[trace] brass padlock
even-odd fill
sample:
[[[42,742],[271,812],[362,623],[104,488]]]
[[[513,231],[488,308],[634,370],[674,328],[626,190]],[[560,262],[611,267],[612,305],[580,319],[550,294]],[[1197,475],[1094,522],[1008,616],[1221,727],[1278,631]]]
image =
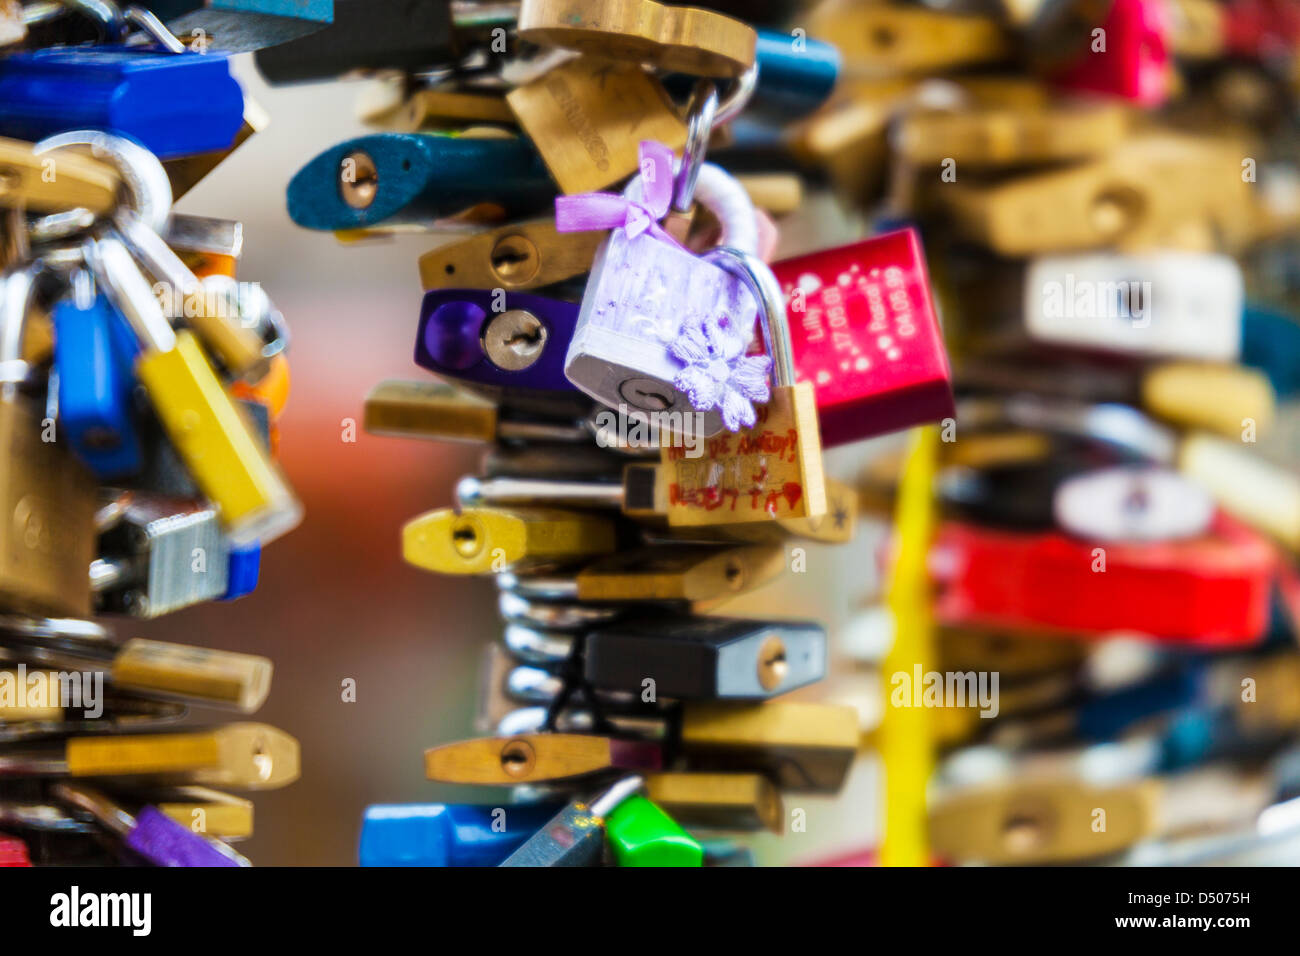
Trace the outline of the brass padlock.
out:
[[[0,602],[10,609],[59,616],[89,617],[91,604],[89,566],[96,553],[95,511],[97,503],[94,479],[58,438],[54,421],[44,419],[40,404],[24,391],[31,369],[22,356],[25,329],[33,295],[36,269],[28,268],[10,272],[0,280],[0,448],[6,449],[0,471]]]
[[[708,440],[702,457],[690,459],[685,448],[671,445],[672,438],[665,434],[658,480],[666,496],[669,526],[686,526],[738,523],[794,518],[818,518],[827,512],[827,494],[821,454],[820,432],[812,383],[796,382],[783,297],[769,268],[755,256],[725,247],[709,251],[704,258],[743,280],[759,305],[759,321],[767,337],[775,378],[768,404],[758,410],[758,420],[754,427],[720,435]]]
[[[675,150],[686,144],[686,127],[659,82],[635,62],[621,63],[584,55],[564,63],[510,92],[506,99],[525,132],[535,144],[553,178],[565,194],[596,191],[628,177],[638,169],[640,141],[649,140],[660,142]]]

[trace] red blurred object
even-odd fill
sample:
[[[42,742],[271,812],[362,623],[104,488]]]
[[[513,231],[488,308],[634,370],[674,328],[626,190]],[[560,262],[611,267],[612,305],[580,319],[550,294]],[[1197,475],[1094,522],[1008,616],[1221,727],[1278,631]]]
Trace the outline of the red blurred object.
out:
[[[923,251],[915,231],[907,229],[875,236],[864,241],[779,262],[772,267],[785,292],[797,381],[810,381],[814,386],[823,447],[832,447],[954,415],[950,367],[935,312]]]
[[[1172,23],[1171,12],[1165,0],[1115,0],[1106,19],[1100,27],[1104,32],[1105,49],[1093,49],[1100,39],[1090,35],[1088,45],[1073,64],[1055,77],[1056,84],[1067,90],[1106,94],[1124,98],[1144,107],[1158,107],[1170,96],[1171,88],[1169,37]]]
[[[14,837],[0,834],[0,867],[31,867],[28,850],[24,842]]]
[[[929,558],[937,586],[935,614],[942,623],[1040,630],[1060,630],[1085,636],[1116,632],[1136,632],[1172,642],[1206,646],[1246,645],[1262,638],[1269,624],[1271,586],[1278,569],[1278,554],[1267,540],[1225,516],[1217,516],[1208,536],[1183,541],[1101,545],[1074,539],[1057,532],[1028,534],[999,531],[957,522],[943,524]]]
[[[1225,48],[1231,53],[1264,60],[1293,55],[1300,40],[1300,5],[1293,0],[1233,0],[1224,7],[1223,24]]]

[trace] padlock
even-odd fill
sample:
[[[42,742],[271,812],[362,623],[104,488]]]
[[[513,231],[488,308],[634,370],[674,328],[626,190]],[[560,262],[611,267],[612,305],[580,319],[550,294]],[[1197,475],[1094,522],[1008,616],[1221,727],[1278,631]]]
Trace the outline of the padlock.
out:
[[[503,95],[487,92],[470,92],[451,85],[418,88],[407,92],[400,86],[394,91],[399,100],[394,104],[385,104],[382,98],[358,117],[364,122],[402,132],[430,131],[453,128],[469,123],[476,126],[491,124],[512,128],[517,126],[517,122]]]
[[[1288,315],[1247,303],[1242,318],[1242,362],[1265,373],[1280,398],[1289,398],[1300,392],[1300,323]]]
[[[97,293],[88,272],[78,271],[74,276],[70,297],[60,300],[50,312],[55,329],[55,367],[57,375],[58,420],[78,457],[101,479],[118,479],[138,474],[142,465],[142,452],[134,396],[133,353],[122,349],[122,335],[113,333],[122,320],[102,293]]]
[[[602,516],[547,508],[503,509],[497,508],[466,508],[458,512],[452,509],[438,509],[409,520],[402,528],[403,559],[416,566],[443,574],[484,574],[542,562],[580,559],[616,551],[618,530],[612,521]]]
[[[34,267],[10,272],[0,278],[0,446],[8,450],[0,478],[0,513],[9,516],[0,534],[0,596],[12,610],[78,617],[90,616],[90,593],[87,569],[94,555],[95,486],[93,477],[73,455],[67,444],[44,440],[55,422],[45,421],[35,398],[29,392],[31,369],[21,356],[37,273]]]
[[[612,810],[606,822],[606,829],[617,865],[644,867],[698,867],[704,864],[703,847],[659,807],[644,796],[634,795],[629,797]]]
[[[539,442],[565,443],[565,454],[577,455],[590,439],[589,432],[577,424],[502,417],[497,405],[470,392],[442,382],[413,382],[389,380],[376,385],[365,398],[364,429],[371,434],[399,437],[412,437],[443,441],[463,441],[481,443],[525,441],[532,447]],[[601,453],[602,462],[608,457]]]
[[[1216,507],[1211,495],[1200,486],[1169,469],[1137,465],[1118,466],[1080,474],[1065,480],[1054,490],[1052,507],[1059,526],[1082,538],[1102,543],[1110,541],[1157,541],[1199,537],[1210,531]]]
[[[494,139],[431,133],[379,133],[352,139],[329,148],[305,164],[291,179],[286,193],[289,214],[295,223],[307,229],[352,230],[380,224],[422,223],[461,212],[481,204],[491,204],[505,218],[541,209],[554,197],[554,186],[539,155],[528,141],[522,138]]]
[[[333,22],[334,0],[202,0],[149,0],[145,5],[157,15],[171,31],[190,42],[191,49],[204,53],[210,48],[234,53],[258,50],[294,40],[326,28]]]
[[[271,726],[253,723],[236,723],[210,730],[134,735],[120,734],[72,737],[55,747],[32,752],[0,754],[0,775],[53,775],[79,777],[149,777],[252,790],[284,787],[299,776],[299,748],[297,740]]]
[[[505,804],[499,806],[455,804],[396,804],[368,806],[365,810],[360,834],[359,863],[362,867],[389,866],[497,866],[549,821],[562,806],[552,802]]]
[[[950,794],[929,810],[929,832],[936,854],[951,862],[984,862],[994,864],[1019,864],[1079,861],[1108,856],[1132,845],[1155,829],[1158,786],[1142,781],[1105,788],[1087,786],[1075,779],[1050,782],[1031,781]],[[1105,812],[1106,826],[1103,831],[1093,825],[1098,808]]]
[[[520,125],[535,145],[563,194],[591,192],[623,180],[638,170],[640,141],[648,139],[663,143],[670,149],[680,149],[686,142],[686,127],[661,85],[634,60],[619,64],[608,59],[612,50],[563,62],[546,73],[512,90],[506,98]],[[637,116],[637,123],[629,128],[627,116]]]
[[[712,773],[663,772],[646,774],[646,797],[682,824],[709,829],[744,830],[765,829],[780,835],[784,828],[784,813],[780,794],[769,779],[759,774],[741,773]]]
[[[616,553],[587,564],[571,578],[531,575],[519,578],[513,590],[523,595],[591,602],[640,602],[647,601],[708,602],[728,599],[761,586],[778,576],[785,568],[785,550],[776,545],[760,545],[725,547],[704,544],[659,544]]]
[[[1041,108],[976,106],[959,109],[919,109],[908,112],[900,120],[893,144],[897,157],[908,162],[932,166],[951,160],[959,170],[969,167],[1015,166],[1079,160],[1099,156],[1113,148],[1128,131],[1128,116],[1120,106],[1105,103],[1069,102],[1050,104]]]
[[[1300,550],[1300,478],[1293,469],[1281,466],[1247,449],[1238,435],[1228,440],[1207,434],[1192,434],[1183,441],[1178,454],[1178,470],[1182,475],[1206,489],[1224,511],[1258,531],[1279,541],[1293,551]]]
[[[508,867],[555,866],[572,867],[602,865],[605,849],[606,821],[623,803],[636,796],[645,784],[640,776],[631,776],[623,779],[589,801],[575,799],[561,810],[499,865]]]
[[[125,47],[57,47],[17,53],[0,60],[0,134],[34,141],[69,130],[101,129],[132,138],[163,160],[229,148],[243,121],[244,103],[242,91],[231,75],[227,56],[219,53],[181,53]]]
[[[503,288],[507,290],[525,290],[557,283],[589,271],[603,237],[594,232],[562,234],[557,231],[553,219],[539,219],[511,224],[455,242],[441,245],[420,257],[419,266],[422,285],[426,291],[451,287],[486,288]]]
[[[702,76],[737,78],[752,66],[755,59],[756,33],[749,25],[721,14],[694,7],[662,4],[649,0],[617,0],[613,2],[590,2],[586,0],[523,0],[519,8],[517,30],[520,39],[540,46],[557,47],[635,63],[649,62],[662,69]]]
[[[353,71],[397,71],[403,73],[427,73],[432,68],[450,67],[480,47],[487,53],[494,30],[500,28],[502,37],[516,19],[510,4],[503,8],[463,7],[448,3],[421,3],[413,7],[408,0],[333,0],[333,19],[328,27],[287,42],[258,50],[254,57],[258,69],[271,85],[335,78]]]
[[[797,382],[783,294],[771,270],[754,256],[724,247],[705,255],[743,281],[760,304],[760,323],[776,375],[769,402],[759,411],[755,426],[707,441],[704,456],[690,460],[682,447],[664,443],[658,483],[667,498],[669,526],[688,526],[753,522],[777,519],[816,519],[826,514],[828,505],[814,392],[811,382]]]
[[[102,671],[115,688],[155,697],[251,713],[260,708],[269,692],[273,664],[267,659],[259,656],[135,638],[118,645],[101,641],[84,642],[76,646],[68,646],[66,637],[58,649],[21,642],[10,636],[7,656],[21,659],[37,651],[33,658],[70,671]]]
[[[713,769],[742,772],[761,772],[771,777],[781,790],[834,793],[841,788],[860,744],[859,716],[852,706],[770,700],[761,704],[709,703],[689,703],[683,709],[679,741],[690,769]]]
[[[832,447],[921,423],[954,416],[951,373],[931,293],[924,257],[916,231],[905,230],[876,236],[862,242],[777,263],[771,268],[783,288],[797,381],[813,383],[823,446]]]
[[[27,845],[20,839],[4,834],[0,834],[0,867],[31,867],[32,865]]]
[[[564,371],[564,345],[569,341],[579,314],[576,304],[525,292],[508,292],[498,287],[481,289],[440,289],[426,293],[422,302],[415,351],[415,363],[446,378],[492,390],[505,389],[557,393],[562,397],[573,390]]]
[[[564,197],[556,200],[557,226],[564,232],[613,227],[593,264],[577,322],[564,363],[564,372],[575,386],[606,405],[643,421],[652,412],[674,416],[681,431],[680,416],[698,412],[696,433],[713,436],[724,427],[724,412],[732,430],[752,418],[750,402],[765,395],[762,361],[742,355],[752,336],[753,296],[741,279],[683,249],[655,224],[667,213],[676,187],[669,150],[654,142],[642,142],[642,173],[621,197],[599,194]],[[751,254],[757,249],[757,231],[752,204],[737,183],[715,166],[698,165],[698,197],[723,223],[723,241]],[[675,355],[686,339],[691,329],[700,367]],[[701,156],[685,158],[685,184]]]
[[[1270,585],[1278,559],[1269,543],[1234,521],[1219,515],[1209,535],[1185,541],[1097,546],[1056,534],[1014,534],[951,522],[942,525],[929,558],[939,583],[934,605],[936,617],[942,624],[1005,627],[1009,630],[1097,636],[1116,631],[1141,633],[1160,640],[1210,647],[1252,644],[1260,639],[1267,628]]]
[[[6,138],[0,140],[0,169],[5,173],[0,179],[0,207],[20,206],[37,212],[59,212],[82,207],[97,215],[108,213],[116,204],[120,179],[114,167],[88,157],[72,155],[64,157],[50,175],[48,161],[36,156],[31,143]]]
[[[1054,77],[1055,83],[1065,90],[1107,94],[1129,100],[1145,108],[1161,106],[1172,92],[1169,42],[1172,21],[1166,0],[1113,0],[1105,19],[1088,39],[1088,48],[1078,52],[1077,59]]]
[[[1154,366],[1144,374],[1141,384],[1141,405],[1153,416],[1186,428],[1204,429],[1226,437],[1238,438],[1252,429],[1257,436],[1268,434],[1278,413],[1276,396],[1267,375],[1245,366],[1194,362],[1171,362]]]
[[[217,505],[229,539],[240,546],[259,540],[263,545],[295,527],[301,517],[301,509],[281,475],[251,433],[247,422],[219,380],[192,332],[172,330],[140,271],[120,241],[110,238],[95,242],[92,268],[115,305],[127,318],[145,347],[135,367],[166,432],[204,494]]]
[[[247,860],[220,841],[211,839],[172,819],[154,807],[146,806],[134,816],[99,791],[85,786],[56,783],[51,789],[52,795],[63,804],[87,813],[121,840],[124,847],[149,863],[160,866],[207,867],[249,866]]]
[[[1068,346],[1141,356],[1185,358],[1234,363],[1239,358],[1243,301],[1241,270],[1233,259],[1224,255],[1173,251],[1123,256],[1102,254],[1035,258],[1025,276],[1023,307],[1025,329],[1032,340],[1054,346]]]
[[[825,678],[827,665],[826,632],[817,624],[806,621],[755,621],[736,618],[698,617],[692,618],[617,622],[588,632],[584,640],[584,678],[594,688],[642,693],[650,686],[655,695],[681,700],[758,700],[777,696]]]
[[[134,617],[153,618],[220,597],[228,588],[229,547],[221,532],[218,512],[206,502],[141,495],[133,496],[117,526],[100,537],[101,560],[114,568],[116,575],[104,577],[97,586],[97,609],[102,613],[126,613]]]
[[[253,803],[249,800],[201,786],[183,786],[171,788],[151,789],[147,792],[149,802],[157,807],[158,811],[178,823],[190,828],[201,827],[201,832],[225,841],[244,839],[253,836]]]
[[[567,779],[617,769],[638,770],[658,770],[662,763],[662,753],[658,744],[585,734],[545,733],[470,740],[432,748],[425,751],[425,771],[428,779],[446,782],[506,785]]]
[[[940,72],[953,68],[1003,60],[1011,50],[1007,35],[993,18],[979,16],[955,15],[944,11],[893,4],[823,4],[808,21],[808,34],[838,45],[844,61],[843,69],[848,76],[890,76],[901,74]]]

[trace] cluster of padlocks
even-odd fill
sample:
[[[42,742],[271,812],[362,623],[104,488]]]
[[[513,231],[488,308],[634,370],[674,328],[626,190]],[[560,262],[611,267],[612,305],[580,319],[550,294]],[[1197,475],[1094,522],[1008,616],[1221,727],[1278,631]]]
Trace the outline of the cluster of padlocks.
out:
[[[263,724],[166,730],[192,704],[255,711],[267,694],[271,664],[262,658],[112,636],[91,614],[158,615],[252,589],[260,547],[297,523],[300,509],[273,461],[287,381],[284,322],[259,287],[235,280],[239,225],[172,213],[171,204],[262,124],[229,72],[229,52],[249,51],[271,85],[366,77],[357,116],[374,130],[310,158],[288,183],[289,218],[350,242],[414,232],[444,237],[420,258],[414,363],[434,377],[379,383],[364,400],[370,433],[486,446],[480,470],[457,483],[455,504],[413,517],[400,532],[404,560],[439,575],[493,576],[501,635],[485,649],[479,738],[435,745],[424,754],[431,782],[498,788],[491,801],[375,805],[360,824],[362,865],[749,865],[746,832],[796,832],[786,794],[837,795],[864,754],[883,758],[880,846],[857,851],[857,830],[826,863],[1286,862],[1296,859],[1300,784],[1300,486],[1293,424],[1300,387],[1300,325],[1295,322],[1300,5],[1293,0],[835,0],[675,6],[649,0],[341,1],[172,0],[119,8],[106,0],[0,3],[0,434],[4,439],[0,592],[0,860],[244,863],[225,843],[250,831],[250,804],[220,791],[284,785],[297,775],[297,743]],[[849,543],[861,514],[895,520],[878,568],[883,600],[831,635],[828,601],[774,618],[741,616],[725,605],[806,566],[806,547]],[[817,690],[843,659],[874,677],[881,721]],[[831,478],[823,454],[839,447],[852,472]]]
[[[936,633],[924,671],[893,655],[884,669],[886,721],[899,707],[926,707],[935,766],[925,810],[930,859],[954,863],[1028,864],[1103,861],[1136,864],[1294,862],[1297,835],[1286,817],[1299,790],[1300,662],[1293,552],[1300,543],[1300,498],[1293,419],[1300,331],[1292,318],[1296,219],[1294,140],[1297,7],[1284,3],[1117,0],[1111,4],[1049,4],[1034,18],[1011,24],[929,11],[842,5],[809,22],[816,35],[869,36],[871,25],[895,27],[896,71],[845,90],[800,132],[800,148],[827,160],[840,190],[917,223],[924,236],[956,371],[957,411],[924,465],[888,457],[862,477],[867,499],[887,507],[913,468],[939,499],[927,566],[932,598],[911,612],[932,615]],[[865,636],[880,623],[866,615],[854,646],[877,667],[880,642]],[[1030,69],[1013,74],[998,67],[1019,54]],[[849,140],[875,164],[846,161]],[[925,31],[944,31],[945,43],[925,46]],[[926,863],[917,841],[909,862]]]
[[[297,524],[301,509],[274,461],[277,423],[288,391],[287,334],[281,317],[259,286],[235,279],[243,238],[240,223],[172,213],[172,203],[243,141],[260,121],[230,72],[227,54],[184,45],[148,8],[97,2],[0,4],[0,206],[3,261],[0,276],[0,514],[0,859],[4,865],[125,864],[232,866],[249,862],[228,845],[252,832],[252,803],[234,792],[284,786],[298,776],[298,742],[275,727],[245,721],[180,726],[193,707],[253,714],[268,696],[273,665],[264,657],[115,635],[113,631],[208,601],[239,599],[257,586],[261,548]],[[195,43],[208,20],[169,23]],[[101,614],[120,618],[113,626],[90,619]]]

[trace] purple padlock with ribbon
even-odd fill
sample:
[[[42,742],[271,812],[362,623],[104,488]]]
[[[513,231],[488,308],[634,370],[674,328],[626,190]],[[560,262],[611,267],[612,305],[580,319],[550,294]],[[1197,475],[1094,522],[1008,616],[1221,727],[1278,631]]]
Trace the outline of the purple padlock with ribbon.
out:
[[[758,307],[746,287],[731,275],[687,250],[659,225],[674,197],[673,152],[663,144],[647,141],[641,144],[641,170],[622,195],[595,192],[556,199],[556,222],[559,232],[611,229],[609,237],[597,252],[565,360],[564,374],[578,388],[605,404],[673,431],[688,429],[703,436],[754,425],[754,404],[768,401],[768,357],[747,355]],[[696,186],[698,200],[712,211],[723,227],[723,244],[753,253],[757,246],[757,223],[753,207],[743,187],[718,167],[703,163]],[[702,416],[678,427],[683,415],[698,412]]]

